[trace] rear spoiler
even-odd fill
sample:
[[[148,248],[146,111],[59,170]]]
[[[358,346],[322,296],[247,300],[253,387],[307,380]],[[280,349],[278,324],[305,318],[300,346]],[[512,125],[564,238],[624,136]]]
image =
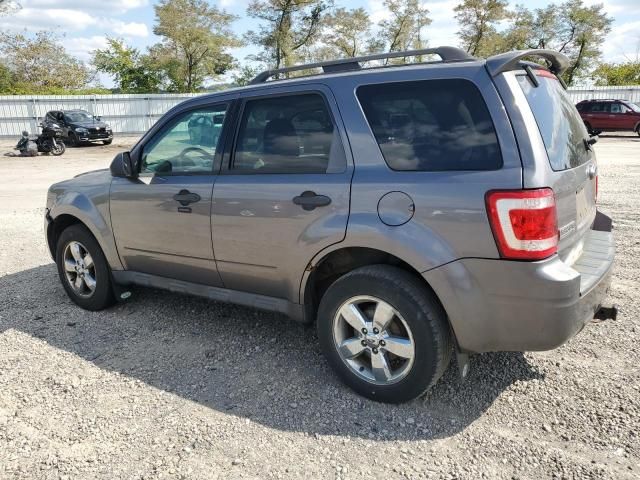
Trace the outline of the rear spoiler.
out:
[[[513,51],[489,57],[486,61],[486,67],[490,75],[494,77],[502,73],[523,67],[522,60],[527,57],[538,57],[543,58],[550,63],[549,70],[553,73],[558,76],[568,68],[570,62],[567,56],[557,51],[545,49],[530,49],[528,50],[521,50]]]

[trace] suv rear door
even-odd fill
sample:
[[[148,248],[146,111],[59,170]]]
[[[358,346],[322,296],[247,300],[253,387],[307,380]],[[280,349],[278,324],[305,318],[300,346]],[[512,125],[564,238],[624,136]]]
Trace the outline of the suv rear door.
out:
[[[539,85],[535,86],[525,72],[508,72],[504,74],[515,81],[512,88],[516,97],[523,94],[533,116],[533,121],[527,126],[526,131],[518,132],[520,137],[527,135],[534,146],[535,160],[530,165],[525,164],[524,181],[524,188],[551,187],[555,193],[560,234],[559,245],[559,255],[571,265],[581,252],[581,244],[584,236],[591,227],[595,216],[596,186],[596,168],[595,157],[590,146],[586,141],[589,135],[573,103],[555,76],[545,70],[534,70]],[[537,138],[540,148],[535,148]],[[526,119],[527,111],[522,111]],[[522,103],[521,110],[527,107]],[[535,136],[538,130],[540,137]]]
[[[212,225],[214,249],[219,272],[226,288],[270,296],[298,302],[301,277],[309,261],[322,249],[345,238],[348,217],[352,163],[345,148],[346,138],[334,99],[329,89],[322,85],[303,85],[292,87],[261,90],[244,95],[240,107],[239,118],[232,151],[225,155],[221,172],[213,190]]]

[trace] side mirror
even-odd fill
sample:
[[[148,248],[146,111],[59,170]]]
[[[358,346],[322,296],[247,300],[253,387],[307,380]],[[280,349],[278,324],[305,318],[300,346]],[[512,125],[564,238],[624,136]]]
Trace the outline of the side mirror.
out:
[[[100,116],[96,116],[94,117],[96,121],[101,121],[102,117]]]
[[[112,176],[120,177],[124,177],[134,179],[138,177],[138,168],[137,162],[132,159],[130,152],[122,152],[117,155],[114,159],[111,164],[110,169]]]

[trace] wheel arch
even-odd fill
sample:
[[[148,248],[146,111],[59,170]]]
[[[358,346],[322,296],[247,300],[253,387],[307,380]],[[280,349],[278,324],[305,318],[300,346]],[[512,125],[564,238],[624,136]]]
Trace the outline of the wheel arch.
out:
[[[110,267],[115,270],[122,269],[122,265],[118,256],[108,214],[108,202],[106,206],[107,210],[106,216],[84,195],[75,194],[65,202],[64,196],[49,212],[50,221],[47,226],[46,238],[50,253],[55,261],[56,245],[59,237],[63,230],[72,224],[80,224],[87,228],[96,240],[103,252]]]
[[[322,257],[313,261],[307,269],[301,283],[301,297],[304,307],[304,317],[307,324],[315,321],[319,303],[322,296],[333,282],[354,269],[369,265],[392,265],[406,271],[418,279],[430,291],[446,313],[446,309],[433,289],[417,269],[412,266],[409,262],[392,253],[386,252],[376,248],[345,246],[324,253]]]

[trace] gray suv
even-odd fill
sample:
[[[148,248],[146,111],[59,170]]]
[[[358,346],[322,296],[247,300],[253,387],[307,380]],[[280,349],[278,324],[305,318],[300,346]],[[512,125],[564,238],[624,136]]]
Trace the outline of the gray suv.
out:
[[[149,286],[283,313],[298,321],[317,324],[318,337],[330,365],[346,384],[366,397],[387,402],[401,402],[420,396],[441,377],[454,353],[463,376],[468,370],[469,353],[554,349],[575,335],[595,315],[608,316],[601,307],[609,282],[615,252],[610,219],[596,210],[597,170],[591,139],[557,75],[567,67],[566,56],[547,50],[518,51],[479,60],[456,48],[442,47],[290,67],[262,73],[249,86],[186,100],[163,116],[130,151],[117,155],[109,170],[90,172],[53,185],[47,194],[46,237],[62,283],[72,300],[85,309],[99,310],[129,296],[128,285]],[[417,55],[438,55],[442,60],[406,65],[371,66],[370,62]],[[198,118],[218,118],[208,131],[190,134]],[[547,60],[548,68],[524,60],[529,57]],[[305,76],[277,79],[303,69]]]

